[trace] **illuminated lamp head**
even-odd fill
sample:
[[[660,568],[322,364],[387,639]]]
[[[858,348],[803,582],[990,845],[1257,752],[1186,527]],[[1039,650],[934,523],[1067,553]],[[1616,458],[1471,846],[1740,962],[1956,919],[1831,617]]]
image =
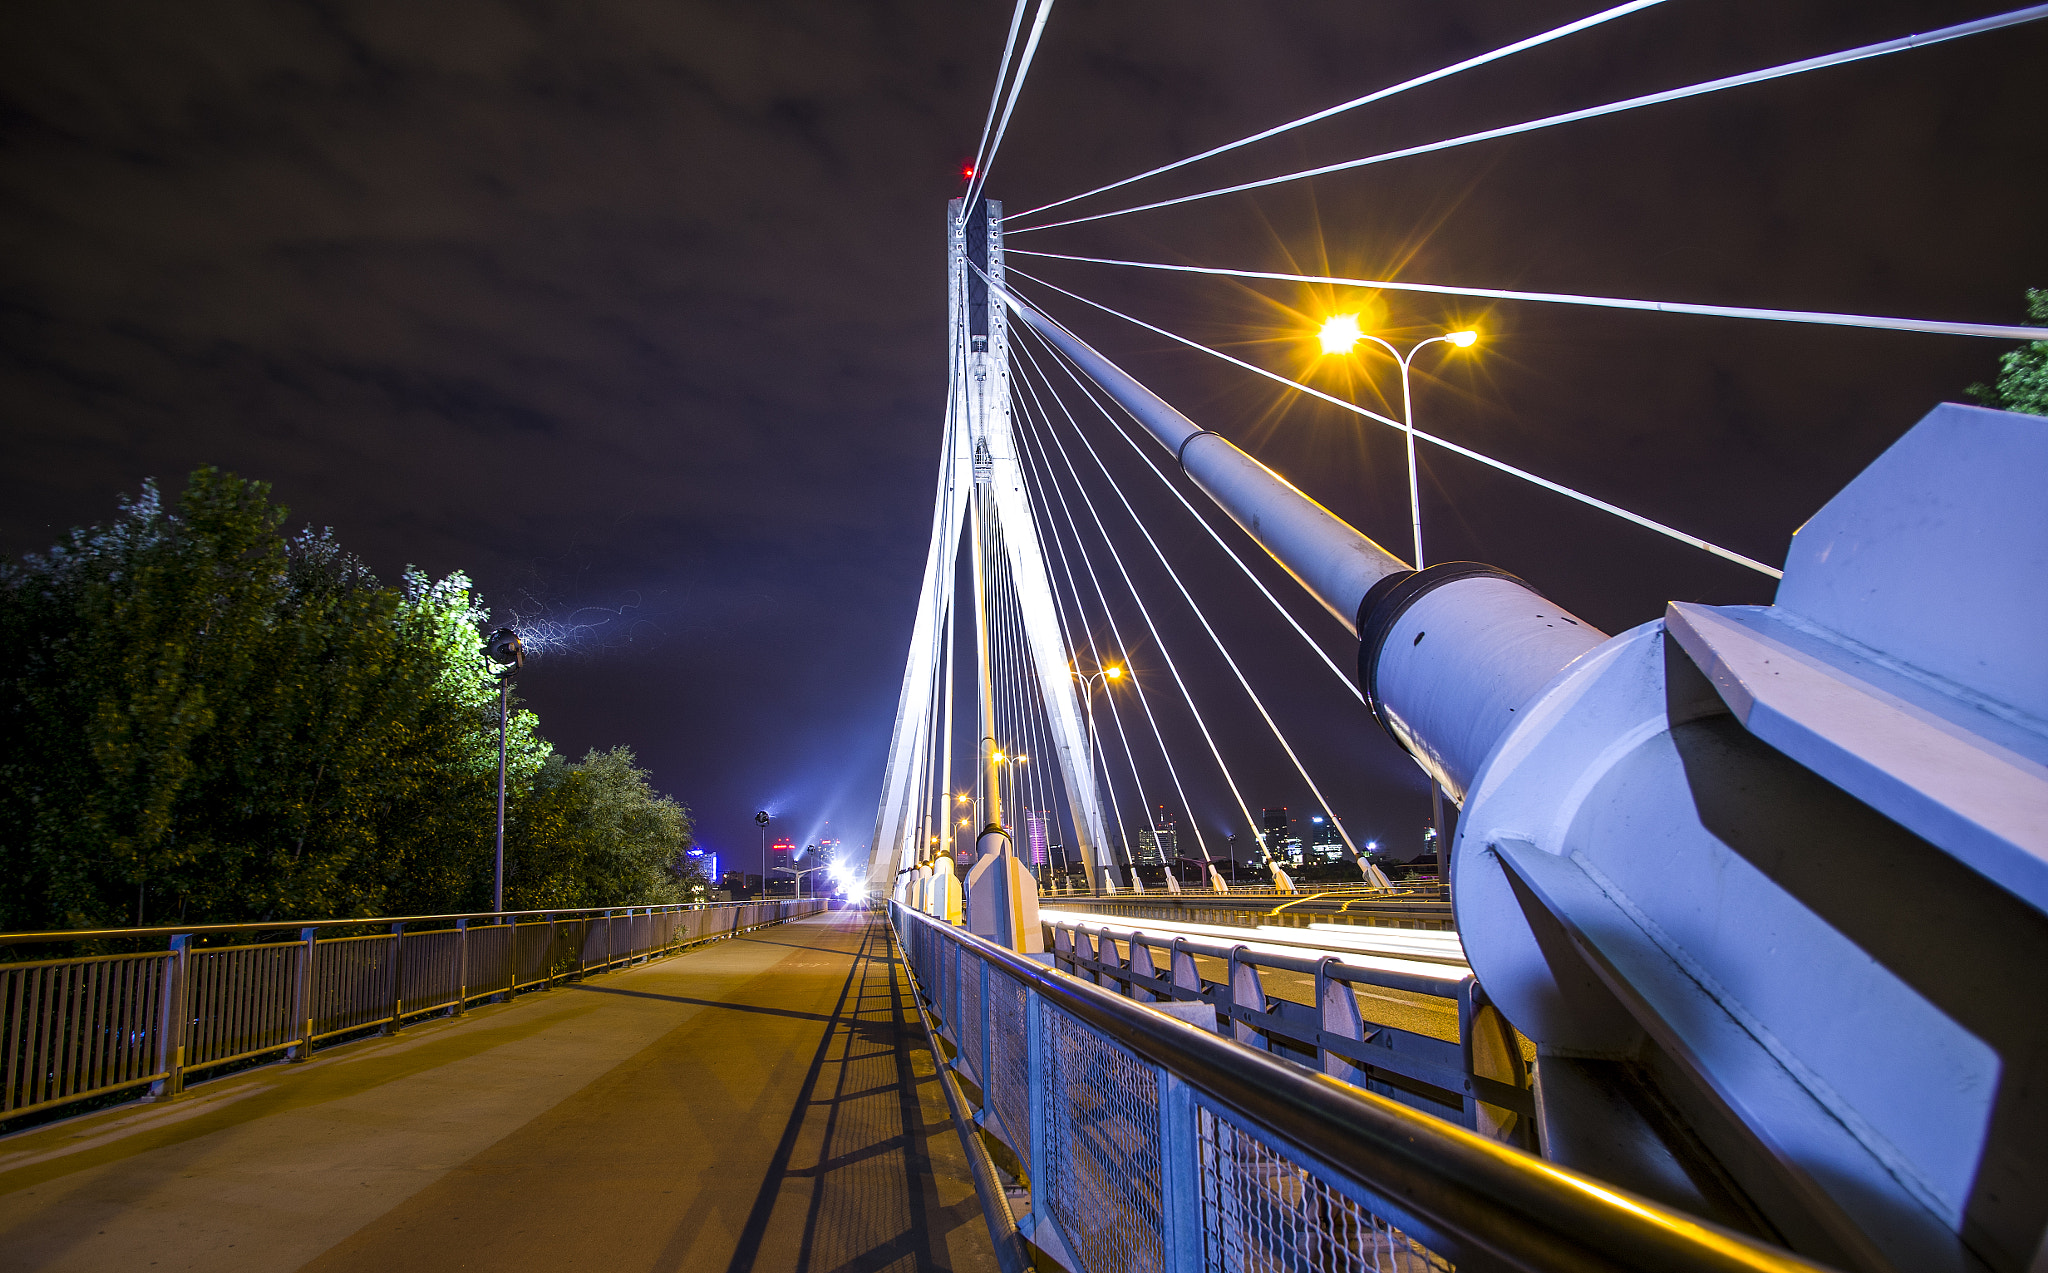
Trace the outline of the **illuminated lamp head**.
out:
[[[485,652],[490,661],[505,669],[517,669],[523,667],[523,647],[518,632],[511,628],[498,628],[485,639]]]
[[[1474,345],[1478,339],[1478,332],[1471,330],[1462,330],[1448,334],[1443,338],[1447,343],[1460,348],[1468,348]]]
[[[1119,667],[1113,666],[1105,670],[1105,675],[1110,679],[1119,679],[1123,674],[1123,670]]]
[[[1343,314],[1330,317],[1323,323],[1318,336],[1323,354],[1338,355],[1349,353],[1364,336],[1357,314]]]

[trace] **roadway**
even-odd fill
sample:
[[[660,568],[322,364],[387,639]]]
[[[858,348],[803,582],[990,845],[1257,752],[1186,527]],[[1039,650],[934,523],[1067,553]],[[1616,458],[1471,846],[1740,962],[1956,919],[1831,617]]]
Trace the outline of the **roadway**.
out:
[[[796,921],[604,976],[318,1052],[306,1065],[271,1065],[198,1085],[172,1103],[130,1103],[0,1139],[0,1269],[98,1272],[112,1268],[202,1273],[417,1269],[562,1270],[994,1270],[987,1233],[902,967],[877,916],[849,910]]]

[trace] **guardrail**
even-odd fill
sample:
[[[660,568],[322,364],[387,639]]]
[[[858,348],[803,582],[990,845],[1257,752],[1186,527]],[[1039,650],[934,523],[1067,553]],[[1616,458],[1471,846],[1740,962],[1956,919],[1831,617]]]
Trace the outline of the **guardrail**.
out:
[[[189,1072],[279,1053],[298,1062],[321,1040],[438,1011],[461,1012],[470,1001],[615,967],[686,943],[731,934],[826,908],[823,900],[739,905],[630,907],[250,924],[0,934],[0,947],[168,937],[168,950],[0,964],[0,1119],[148,1085],[154,1097],[177,1095]],[[207,938],[255,938],[294,929],[296,940],[208,946]],[[383,928],[380,934],[321,937],[323,930]]]
[[[890,917],[930,1020],[956,1053],[946,1063],[976,1088],[974,1122],[1001,1144],[1030,1195],[1030,1210],[1015,1230],[1076,1273],[1285,1270],[1402,1273],[1455,1268],[1554,1271],[1653,1269],[1682,1273],[1816,1270],[1798,1257],[1581,1176],[1472,1132],[1232,1041],[1042,965],[894,903]],[[999,1196],[990,1209],[992,1224],[1013,1213]]]
[[[1535,1103],[1519,1037],[1492,1004],[1467,966],[1430,956],[1353,953],[1326,955],[1272,949],[1254,932],[1239,940],[1225,936],[1147,932],[1128,923],[1103,923],[1049,917],[1055,966],[1144,1003],[1205,1003],[1213,1012],[1214,1029],[1240,1043],[1274,1053],[1504,1141],[1533,1150]],[[1363,1018],[1353,986],[1375,987],[1443,1000],[1455,1005],[1457,1038],[1453,1042]],[[1288,972],[1311,980],[1313,1001],[1305,1004],[1265,993],[1265,975]],[[1196,956],[1221,961],[1224,975],[1220,981],[1205,980],[1197,970]]]

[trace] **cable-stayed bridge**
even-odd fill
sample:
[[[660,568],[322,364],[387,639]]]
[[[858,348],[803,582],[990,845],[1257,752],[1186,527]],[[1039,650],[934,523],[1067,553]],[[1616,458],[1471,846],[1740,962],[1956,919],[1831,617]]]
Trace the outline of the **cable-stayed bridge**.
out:
[[[1398,413],[1104,304],[1073,279],[1132,272],[1630,312],[1647,321],[1828,325],[1951,339],[2042,340],[2048,331],[2013,325],[1263,270],[1048,246],[1031,237],[1466,148],[1996,33],[2048,15],[2042,6],[1166,199],[1129,188],[1654,8],[1633,0],[1112,183],[1017,210],[987,186],[1052,14],[1052,0],[1018,0],[967,188],[945,208],[949,374],[928,543],[867,875],[873,911],[790,904],[340,920],[301,925],[0,935],[0,1148],[0,1268],[355,1268],[467,1263],[497,1268],[1264,1270],[1661,1269],[2040,1270],[2048,1258],[2048,658],[2048,442],[2037,418],[1943,404],[1818,510],[1776,564],[1462,440],[1454,423],[1418,428],[1410,370],[1486,340],[1461,327],[1395,346]],[[1502,568],[1438,558],[1416,485],[1416,453],[1438,452],[1773,581],[1771,606],[1683,603],[1610,635]],[[1378,543],[1331,511],[1346,472],[1277,473],[1245,450],[1245,423],[1130,374],[1116,334],[1128,328],[1390,432],[1406,462],[1405,534]],[[1440,878],[1400,887],[1359,840],[1344,755],[1372,745],[1410,757],[1434,796]],[[1310,796],[1341,882],[1310,881],[1246,774],[1276,760]],[[1270,676],[1281,648],[1349,713],[1350,735],[1312,723]],[[1340,304],[1318,336],[1332,357],[1385,339]]]
[[[1777,566],[1415,424],[1410,364],[1430,345],[1453,357],[1482,334],[1449,329],[1402,348],[1359,325],[1363,298],[1384,290],[1694,318],[1868,328],[1943,338],[2043,339],[2041,328],[1259,270],[1048,249],[1029,237],[1499,140],[1990,33],[2045,16],[2032,8],[1469,134],[1158,200],[1126,187],[1648,8],[1630,3],[1112,184],[1015,212],[986,193],[1051,5],[1020,5],[966,193],[947,207],[951,375],[932,537],[876,826],[870,888],[890,897],[925,998],[979,1099],[975,1122],[1030,1197],[1017,1231],[1074,1267],[1358,1267],[1531,1258],[1544,1239],[1433,1172],[1472,1148],[1435,1142],[1404,1172],[1360,1164],[1416,1133],[1398,1119],[1370,1131],[1325,1088],[1260,1099],[1242,1050],[1283,1057],[1503,1146],[1527,1183],[1558,1167],[1711,1224],[1750,1259],[1801,1257],[1844,1268],[2031,1268],[2048,1255],[2048,1154],[2038,970],[2048,956],[2048,683],[2041,679],[2048,511],[2033,490],[2048,469],[2048,434],[2035,417],[1943,404],[1813,515]],[[1671,605],[1648,623],[1609,635],[1501,568],[1430,557],[1415,476],[1417,447],[1447,452],[1776,581],[1771,606]],[[1245,422],[1177,410],[1171,386],[1142,383],[1099,342],[1163,338],[1399,434],[1408,466],[1408,536],[1383,547],[1317,502],[1343,474],[1282,477],[1232,442]],[[1050,261],[1077,267],[1323,287],[1343,295],[1320,333],[1326,354],[1375,342],[1399,368],[1398,414],[1377,410],[1031,273]],[[1381,731],[1414,760],[1436,796],[1445,894],[1395,890],[1347,829],[1340,752]],[[1258,748],[1280,752],[1355,871],[1348,885],[1299,886],[1242,772]],[[1302,736],[1270,698],[1274,640],[1242,641],[1247,612],[1362,705],[1359,739]],[[1047,963],[1179,1020],[1147,1030],[1039,970]],[[1118,1146],[1091,1166],[1034,1167],[1086,1125]],[[1447,1038],[1387,1005],[1408,993],[1461,1006]],[[1313,1137],[1279,1107],[1291,1100],[1356,1125],[1352,1142]],[[1187,582],[1222,558],[1243,574],[1242,596],[1222,605]],[[1234,894],[1215,868],[1250,846],[1262,879]],[[1597,1258],[1654,1267],[1699,1256],[1634,1249]],[[1420,1205],[1414,1194],[1442,1189],[1488,1215]],[[1189,1022],[1240,1046],[1195,1054]],[[1254,564],[1262,556],[1293,577],[1278,596]],[[1595,1224],[1561,1195],[1549,1214]],[[1456,927],[1451,947],[1414,934]]]

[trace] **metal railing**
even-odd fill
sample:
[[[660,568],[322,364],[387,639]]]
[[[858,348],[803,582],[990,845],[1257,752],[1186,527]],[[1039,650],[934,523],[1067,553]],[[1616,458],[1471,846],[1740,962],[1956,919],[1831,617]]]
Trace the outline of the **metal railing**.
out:
[[[823,910],[826,902],[806,900],[739,905],[630,907],[321,921],[0,934],[0,947],[168,938],[168,950],[0,964],[0,1119],[144,1086],[158,1097],[178,1094],[189,1072],[278,1053],[300,1061],[322,1040],[439,1011],[461,1012],[469,1002],[623,965],[671,948]],[[383,932],[322,937],[323,931],[367,928]],[[294,930],[293,941],[263,941],[268,934]],[[253,937],[247,944],[206,944]]]
[[[1556,1166],[1488,1138],[1222,1037],[1045,966],[897,904],[890,919],[933,1027],[956,1052],[946,1064],[976,1088],[972,1121],[1005,1149],[1031,1201],[1015,1232],[1076,1273],[1196,1272],[1407,1273],[1446,1269],[1756,1271],[1816,1270],[1819,1266]],[[1000,1194],[990,1206],[991,1223],[1013,1214]]]

